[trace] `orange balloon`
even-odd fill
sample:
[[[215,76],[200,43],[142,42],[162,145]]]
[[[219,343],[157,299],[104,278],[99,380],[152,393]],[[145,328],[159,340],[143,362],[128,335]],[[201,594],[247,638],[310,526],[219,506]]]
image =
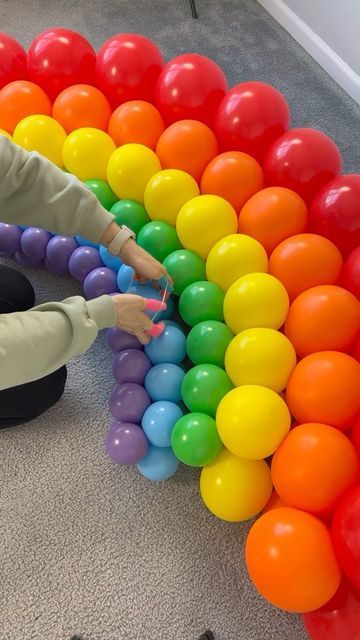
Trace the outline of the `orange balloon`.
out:
[[[319,514],[332,510],[343,492],[353,485],[358,477],[358,467],[359,463],[355,449],[348,437],[335,428],[323,424],[309,423],[298,426],[289,432],[273,456],[271,468],[272,479],[277,493],[286,505]]]
[[[285,325],[285,333],[292,343],[298,355],[302,357],[319,351],[330,350],[348,352],[351,348],[360,329],[360,301],[348,291],[340,287],[332,285],[320,285],[303,292],[291,304]]]
[[[282,187],[269,187],[260,191],[251,197],[241,210],[239,218],[239,232],[252,236],[262,244],[269,255],[279,243],[293,235],[302,233],[306,229],[307,219],[307,208],[305,203],[299,195],[290,189]]]
[[[250,155],[237,151],[229,151],[216,156],[206,167],[201,179],[201,193],[219,195],[228,201],[235,209],[238,213],[248,199],[261,189],[263,185],[263,172],[261,167],[257,161]]]
[[[137,143],[142,144],[154,150],[161,134],[166,129],[160,112],[150,103],[138,99],[133,101],[125,102],[115,109],[109,121],[108,132],[117,146],[129,143]]]
[[[286,506],[279,496],[274,489],[269,500],[265,506],[262,511],[262,513],[265,513],[273,509],[281,508]]]
[[[297,364],[289,380],[286,393],[286,399],[290,411],[299,423],[315,422],[330,425],[344,431],[351,427],[360,411],[360,363],[349,355],[333,351],[324,351],[307,356]]]
[[[62,91],[57,97],[53,106],[53,116],[63,127],[68,134],[79,128],[90,127],[106,130],[111,113],[111,108],[107,99],[101,91],[95,87],[85,84],[77,84],[69,87]]]
[[[52,107],[50,99],[44,91],[38,86],[31,82],[23,80],[18,80],[5,85],[0,91],[0,128],[5,130],[12,134],[18,123],[27,116],[34,115],[51,115]]]
[[[280,243],[272,253],[269,262],[269,272],[283,283],[291,300],[307,289],[322,284],[337,284],[342,270],[343,260],[340,252],[336,246],[326,238],[315,234],[301,234],[289,238]]]
[[[330,600],[338,589],[341,578],[341,573],[338,565],[328,529],[318,518],[306,512],[291,508],[278,508],[269,511],[261,516],[250,529],[246,544],[246,561],[250,578],[262,596],[272,604],[287,611],[300,613],[317,609]]]
[[[350,354],[353,357],[358,361],[360,362],[360,333],[359,333],[352,346]]]
[[[199,182],[206,166],[217,155],[217,141],[215,135],[209,127],[201,122],[194,120],[182,120],[170,125],[162,134],[159,139],[156,151],[163,169],[172,168],[183,170],[191,175]]]
[[[359,417],[355,422],[355,423],[352,427],[350,435],[350,439],[357,453],[359,461],[360,463],[360,415]]]

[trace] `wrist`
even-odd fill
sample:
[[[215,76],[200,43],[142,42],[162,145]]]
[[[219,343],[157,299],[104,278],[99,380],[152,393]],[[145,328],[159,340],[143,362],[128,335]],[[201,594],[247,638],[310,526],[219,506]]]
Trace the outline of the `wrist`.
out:
[[[119,225],[115,222],[111,222],[105,230],[99,241],[100,244],[106,247],[107,247],[119,232],[121,229]]]

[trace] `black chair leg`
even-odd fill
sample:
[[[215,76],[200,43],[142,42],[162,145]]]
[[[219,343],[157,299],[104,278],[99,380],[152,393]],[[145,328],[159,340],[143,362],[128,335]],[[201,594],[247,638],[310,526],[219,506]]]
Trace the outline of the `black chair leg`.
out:
[[[195,0],[190,0],[190,4],[193,18],[196,19],[198,18],[198,15]]]

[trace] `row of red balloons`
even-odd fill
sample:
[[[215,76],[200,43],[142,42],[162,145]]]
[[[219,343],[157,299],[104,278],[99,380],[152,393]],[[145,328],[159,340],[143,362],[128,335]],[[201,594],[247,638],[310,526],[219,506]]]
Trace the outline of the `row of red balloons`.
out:
[[[31,45],[27,54],[20,44],[10,36],[0,33],[0,88],[13,80],[27,78],[45,90],[52,101],[67,87],[80,83],[96,84],[106,97],[112,108],[130,100],[144,100],[156,104],[166,125],[180,120],[193,119],[203,122],[214,130],[221,151],[242,151],[251,155],[263,165],[265,186],[283,186],[295,190],[311,207],[310,226],[308,230],[329,237],[346,256],[360,244],[360,175],[340,176],[342,164],[341,155],[336,144],[322,132],[312,129],[288,129],[290,121],[289,107],[284,97],[277,89],[261,82],[243,82],[228,90],[225,74],[216,63],[204,56],[189,53],[178,56],[165,64],[161,52],[156,45],[144,36],[135,34],[119,34],[106,41],[97,54],[91,45],[82,35],[67,29],[60,28],[45,31],[37,36]],[[358,258],[354,267],[358,277],[360,268]]]

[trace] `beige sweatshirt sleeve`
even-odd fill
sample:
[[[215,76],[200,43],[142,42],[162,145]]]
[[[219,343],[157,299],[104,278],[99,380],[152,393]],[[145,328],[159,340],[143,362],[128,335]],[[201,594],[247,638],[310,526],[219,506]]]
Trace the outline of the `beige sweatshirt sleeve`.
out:
[[[59,368],[72,357],[86,351],[94,341],[99,330],[116,324],[115,306],[110,296],[102,296],[97,299],[86,302],[82,297],[73,297],[64,301],[44,304],[29,311],[0,315],[0,390],[40,378]],[[0,134],[0,220],[7,223],[36,226],[64,235],[81,235],[97,243],[104,231],[113,220],[113,216],[102,207],[95,196],[73,176],[63,172],[47,160],[35,153],[28,153]]]

